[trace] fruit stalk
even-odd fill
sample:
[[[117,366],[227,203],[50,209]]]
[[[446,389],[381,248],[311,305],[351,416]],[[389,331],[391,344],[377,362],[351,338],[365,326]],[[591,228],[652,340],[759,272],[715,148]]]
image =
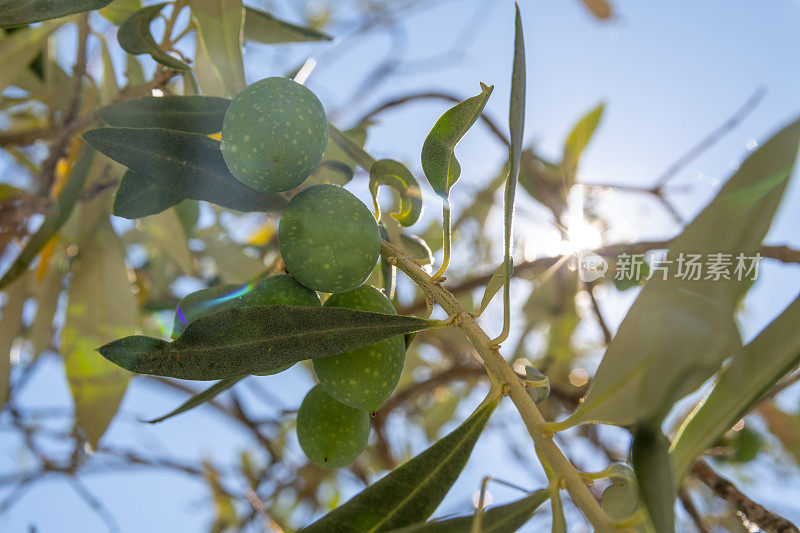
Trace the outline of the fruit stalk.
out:
[[[440,267],[432,277],[433,282],[440,279],[445,273],[449,265],[451,250],[451,227],[450,206],[448,198],[443,198],[443,203],[442,207],[443,211],[442,215],[443,225],[443,254],[442,263]]]
[[[386,241],[381,242],[381,254],[406,274],[431,298],[443,308],[448,315],[456,317],[455,323],[460,327],[473,345],[481,358],[492,380],[502,384],[502,389],[511,399],[519,412],[536,447],[538,453],[562,480],[573,501],[598,532],[616,531],[615,527],[586,486],[583,477],[562,453],[554,442],[551,434],[543,430],[544,418],[512,369],[491,340],[471,315],[467,312],[454,295],[440,285],[410,258]]]

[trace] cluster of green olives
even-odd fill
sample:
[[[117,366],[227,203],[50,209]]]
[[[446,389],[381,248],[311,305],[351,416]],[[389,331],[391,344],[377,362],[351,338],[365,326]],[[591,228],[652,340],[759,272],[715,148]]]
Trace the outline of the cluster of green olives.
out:
[[[324,305],[391,314],[396,313],[393,304],[381,291],[364,283],[377,265],[380,248],[380,231],[373,214],[357,197],[342,187],[324,184],[308,187],[295,194],[281,217],[278,232],[279,247],[288,274],[267,277],[244,286],[222,285],[191,294],[180,302],[172,336],[178,336],[188,323],[200,316],[233,306],[272,305],[321,305],[317,291],[330,294]],[[274,77],[261,80],[247,87],[233,99],[224,117],[221,144],[222,155],[233,176],[253,189],[274,193],[289,191],[301,185],[320,163],[328,141],[327,119],[321,103],[309,89],[287,78]],[[364,451],[369,435],[369,418],[390,396],[398,383],[405,361],[405,340],[400,335],[372,345],[337,355],[314,360],[313,367],[319,383],[305,396],[297,416],[297,435],[301,447],[311,462],[326,468],[334,468],[351,463]]]

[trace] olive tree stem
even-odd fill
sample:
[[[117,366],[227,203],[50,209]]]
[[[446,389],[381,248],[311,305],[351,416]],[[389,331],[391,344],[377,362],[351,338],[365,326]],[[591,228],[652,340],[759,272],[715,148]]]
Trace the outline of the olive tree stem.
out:
[[[490,377],[494,381],[500,384],[504,394],[509,396],[519,412],[539,454],[549,466],[562,480],[573,501],[597,531],[616,531],[615,527],[586,486],[584,478],[562,453],[553,440],[553,435],[543,430],[542,426],[545,420],[512,368],[502,356],[493,342],[460,303],[454,295],[440,285],[410,258],[386,241],[382,241],[381,252],[384,257],[407,275],[430,297],[444,309],[454,320],[454,324],[462,330],[473,345],[481,358]]]

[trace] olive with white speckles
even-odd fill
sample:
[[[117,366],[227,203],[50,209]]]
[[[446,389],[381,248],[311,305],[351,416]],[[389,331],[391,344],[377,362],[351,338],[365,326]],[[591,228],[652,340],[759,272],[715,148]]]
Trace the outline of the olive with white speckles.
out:
[[[321,386],[317,385],[309,391],[301,404],[297,416],[296,429],[300,447],[311,462],[323,468],[336,468],[350,464],[363,452],[367,445],[370,429],[369,415],[363,411],[352,408],[337,401],[328,394]]]
[[[221,150],[225,161],[232,174],[240,181],[256,190],[275,193],[288,190],[300,185],[320,163],[327,144],[328,136],[327,120],[323,106],[313,92],[302,85],[284,77],[271,77],[255,82],[243,90],[231,101],[223,119]]]
[[[369,346],[359,348],[341,354],[312,360],[315,373],[321,384],[332,397],[349,406],[369,412],[376,412],[395,389],[403,369],[406,349],[403,335],[398,335]],[[340,307],[389,314],[396,314],[394,307],[389,299],[377,289],[368,285],[364,285],[348,292],[333,295],[325,302],[324,306]]]
[[[338,186],[325,184],[308,187],[292,199],[280,220],[278,235],[280,252],[287,268],[293,277],[307,287],[321,292],[338,293],[358,287],[367,279],[377,262],[380,249],[380,233],[374,217],[368,208],[353,194]]]

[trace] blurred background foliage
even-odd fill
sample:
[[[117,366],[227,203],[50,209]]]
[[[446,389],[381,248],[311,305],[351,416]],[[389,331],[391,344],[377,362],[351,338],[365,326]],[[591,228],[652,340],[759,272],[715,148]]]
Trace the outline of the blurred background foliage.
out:
[[[129,375],[98,356],[95,347],[136,331],[168,337],[178,299],[193,291],[220,283],[242,283],[264,272],[279,272],[276,213],[242,213],[187,199],[155,215],[132,221],[108,215],[125,168],[104,157],[83,157],[78,133],[97,123],[99,106],[144,95],[193,94],[232,96],[249,81],[272,75],[295,75],[320,94],[332,122],[370,152],[402,160],[421,177],[415,154],[440,111],[476,91],[478,82],[505,84],[471,67],[473,41],[486,21],[510,21],[511,2],[434,0],[248,2],[242,19],[241,1],[175,1],[153,14],[152,35],[135,34],[135,56],[117,46],[116,28],[141,7],[139,0],[116,0],[100,11],[5,31],[0,39],[0,116],[3,176],[0,180],[0,262],[3,272],[17,264],[24,272],[4,289],[0,334],[0,443],[0,521],[14,531],[29,525],[47,531],[69,523],[69,529],[291,530],[334,506],[453,427],[489,385],[471,346],[456,329],[419,334],[410,348],[398,390],[373,419],[370,448],[351,468],[328,472],[306,463],[296,446],[293,414],[314,376],[307,363],[277,376],[251,377],[184,417],[151,427],[138,421],[164,414],[204,386],[167,379]],[[681,133],[683,152],[665,150],[659,156],[674,161],[659,177],[603,182],[584,175],[582,157],[609,118],[599,92],[590,101],[562,98],[560,115],[571,117],[543,148],[534,139],[522,157],[513,329],[506,353],[519,373],[530,363],[550,377],[552,393],[541,406],[546,420],[561,419],[579,404],[603,349],[637,291],[638,283],[612,284],[613,262],[605,281],[582,283],[569,254],[595,248],[611,259],[620,245],[628,251],[660,249],[709,193],[686,193],[682,173],[748,116],[765,95],[755,85],[735,93],[741,106],[721,109]],[[468,309],[479,310],[484,289],[501,257],[505,130],[495,118],[506,110],[488,107],[479,125],[481,135],[462,146],[465,181],[453,214],[454,258],[446,284]],[[715,463],[742,482],[765,476],[777,483],[800,462],[800,421],[796,391],[786,382],[711,450]],[[518,433],[516,413],[506,409],[494,417],[473,464],[439,514],[469,510],[481,476],[489,473],[532,489],[544,479]],[[681,528],[744,530],[735,507],[721,500],[701,474],[687,480],[681,492]],[[570,457],[585,469],[627,456],[627,434],[622,430],[587,426],[570,430],[560,440]],[[541,11],[561,10],[560,22],[591,27],[593,32],[616,32],[627,24],[625,1],[578,0]],[[330,142],[322,165],[306,183],[341,183],[367,200],[366,176],[336,144]],[[443,239],[437,199],[426,189],[427,213],[412,230],[439,256]],[[411,283],[399,276],[396,304],[401,313],[422,314],[427,304]],[[785,503],[800,493],[795,482],[782,497],[762,483],[753,489],[789,517],[800,520],[797,508]],[[494,47],[481,39],[480,57],[510,54],[510,38]],[[414,47],[408,27],[414,24],[440,33]],[[484,314],[488,329],[500,328],[498,297]],[[16,258],[37,239],[39,244],[23,264]],[[531,30],[531,51],[548,46]],[[786,248],[782,261],[798,263],[797,254]],[[567,507],[569,524],[581,524],[578,513]],[[384,191],[380,197],[388,207],[396,198]],[[498,500],[514,493],[498,488]],[[235,40],[243,26],[244,48]],[[537,123],[536,105],[527,124]],[[534,75],[529,85],[548,83]],[[371,282],[382,283],[378,267]],[[537,19],[536,2],[528,18]]]

